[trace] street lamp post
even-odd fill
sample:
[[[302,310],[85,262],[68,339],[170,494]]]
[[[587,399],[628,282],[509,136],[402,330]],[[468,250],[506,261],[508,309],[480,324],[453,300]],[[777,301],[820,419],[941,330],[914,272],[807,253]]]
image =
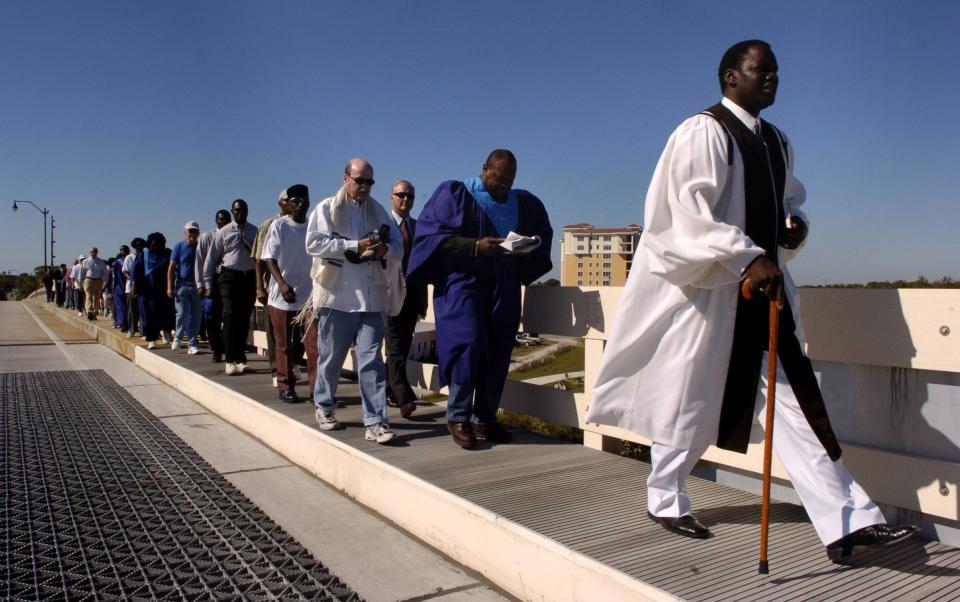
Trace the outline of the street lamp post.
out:
[[[44,222],[43,229],[44,241],[43,245],[44,257],[44,268],[48,267],[47,256],[47,215],[51,212],[45,208],[42,209],[34,203],[30,201],[21,201],[31,205],[43,215]],[[53,256],[53,236],[52,232],[53,226],[53,218],[51,218],[50,256],[52,262]],[[13,213],[18,211],[18,201],[14,200],[12,208]]]

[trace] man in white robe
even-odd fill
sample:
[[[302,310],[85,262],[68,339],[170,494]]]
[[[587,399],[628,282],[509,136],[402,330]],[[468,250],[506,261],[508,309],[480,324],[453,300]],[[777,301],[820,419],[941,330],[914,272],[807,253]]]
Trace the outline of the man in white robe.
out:
[[[831,559],[839,560],[872,547],[898,542],[917,531],[911,526],[888,527],[880,511],[843,466],[811,364],[803,353],[796,288],[785,266],[802,244],[808,228],[800,208],[806,192],[793,175],[793,152],[786,138],[773,125],[759,119],[759,111],[773,104],[778,83],[776,59],[767,43],[751,39],[732,46],[723,57],[718,74],[724,97],[719,104],[683,122],[671,136],[657,166],[646,198],[644,231],[608,340],[587,421],[623,427],[653,440],[648,487],[648,515],[670,531],[692,538],[707,538],[713,534],[692,515],[684,480],[710,444],[745,452],[754,414],[765,412],[765,401],[756,404],[758,384],[765,397],[767,301],[783,285],[787,302],[781,318],[774,446]],[[741,300],[739,293],[742,280],[749,279],[754,301]]]

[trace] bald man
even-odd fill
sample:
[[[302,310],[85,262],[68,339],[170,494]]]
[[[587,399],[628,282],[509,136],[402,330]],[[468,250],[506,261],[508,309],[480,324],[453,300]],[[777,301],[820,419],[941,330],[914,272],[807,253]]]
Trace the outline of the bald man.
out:
[[[337,385],[341,368],[352,343],[355,347],[366,440],[383,444],[391,442],[395,436],[389,427],[386,414],[386,370],[380,352],[383,336],[385,315],[395,315],[399,309],[397,298],[403,291],[390,286],[390,274],[398,274],[403,247],[401,234],[395,222],[370,193],[374,184],[373,167],[363,158],[354,158],[344,168],[343,185],[335,195],[321,201],[311,213],[307,224],[306,249],[313,259],[314,284],[310,305],[317,321],[318,359],[314,396],[317,423],[323,431],[341,427],[335,415]]]

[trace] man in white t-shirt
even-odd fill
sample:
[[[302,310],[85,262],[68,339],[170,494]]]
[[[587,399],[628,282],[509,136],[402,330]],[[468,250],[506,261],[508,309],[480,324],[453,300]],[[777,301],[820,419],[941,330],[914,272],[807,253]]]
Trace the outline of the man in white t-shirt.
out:
[[[82,318],[84,314],[85,299],[84,292],[82,286],[83,278],[82,263],[87,257],[81,254],[76,261],[71,271],[72,286],[74,294],[74,308]]]
[[[289,210],[288,214],[274,220],[269,226],[260,256],[272,277],[267,302],[268,315],[273,329],[279,398],[286,403],[297,403],[301,401],[295,391],[294,367],[306,351],[309,370],[309,386],[312,393],[315,384],[317,360],[316,322],[308,319],[309,327],[304,337],[304,326],[301,321],[294,322],[294,318],[311,294],[313,285],[310,275],[312,260],[305,247],[307,212],[310,204],[308,186],[298,184],[285,189],[280,196],[281,207],[286,205]]]
[[[140,237],[136,237],[131,241],[131,245],[133,251],[126,256],[122,268],[122,272],[126,278],[125,289],[127,300],[127,337],[132,338],[135,332],[143,333],[142,321],[137,296],[133,292],[134,264],[138,256],[141,256],[146,243],[144,239]]]

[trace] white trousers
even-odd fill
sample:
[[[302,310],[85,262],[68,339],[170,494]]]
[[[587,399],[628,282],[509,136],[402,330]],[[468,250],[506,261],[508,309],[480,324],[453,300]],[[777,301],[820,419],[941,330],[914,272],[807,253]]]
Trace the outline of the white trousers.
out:
[[[886,522],[881,512],[843,466],[842,459],[832,462],[804,415],[782,368],[778,363],[773,445],[821,540],[826,545],[861,528]],[[690,499],[686,491],[685,480],[706,449],[681,450],[655,442],[651,449],[651,473],[648,479],[648,510],[652,515],[666,517],[678,517],[691,513]],[[765,423],[767,381],[766,375],[767,354],[764,352],[757,412],[761,426]]]

